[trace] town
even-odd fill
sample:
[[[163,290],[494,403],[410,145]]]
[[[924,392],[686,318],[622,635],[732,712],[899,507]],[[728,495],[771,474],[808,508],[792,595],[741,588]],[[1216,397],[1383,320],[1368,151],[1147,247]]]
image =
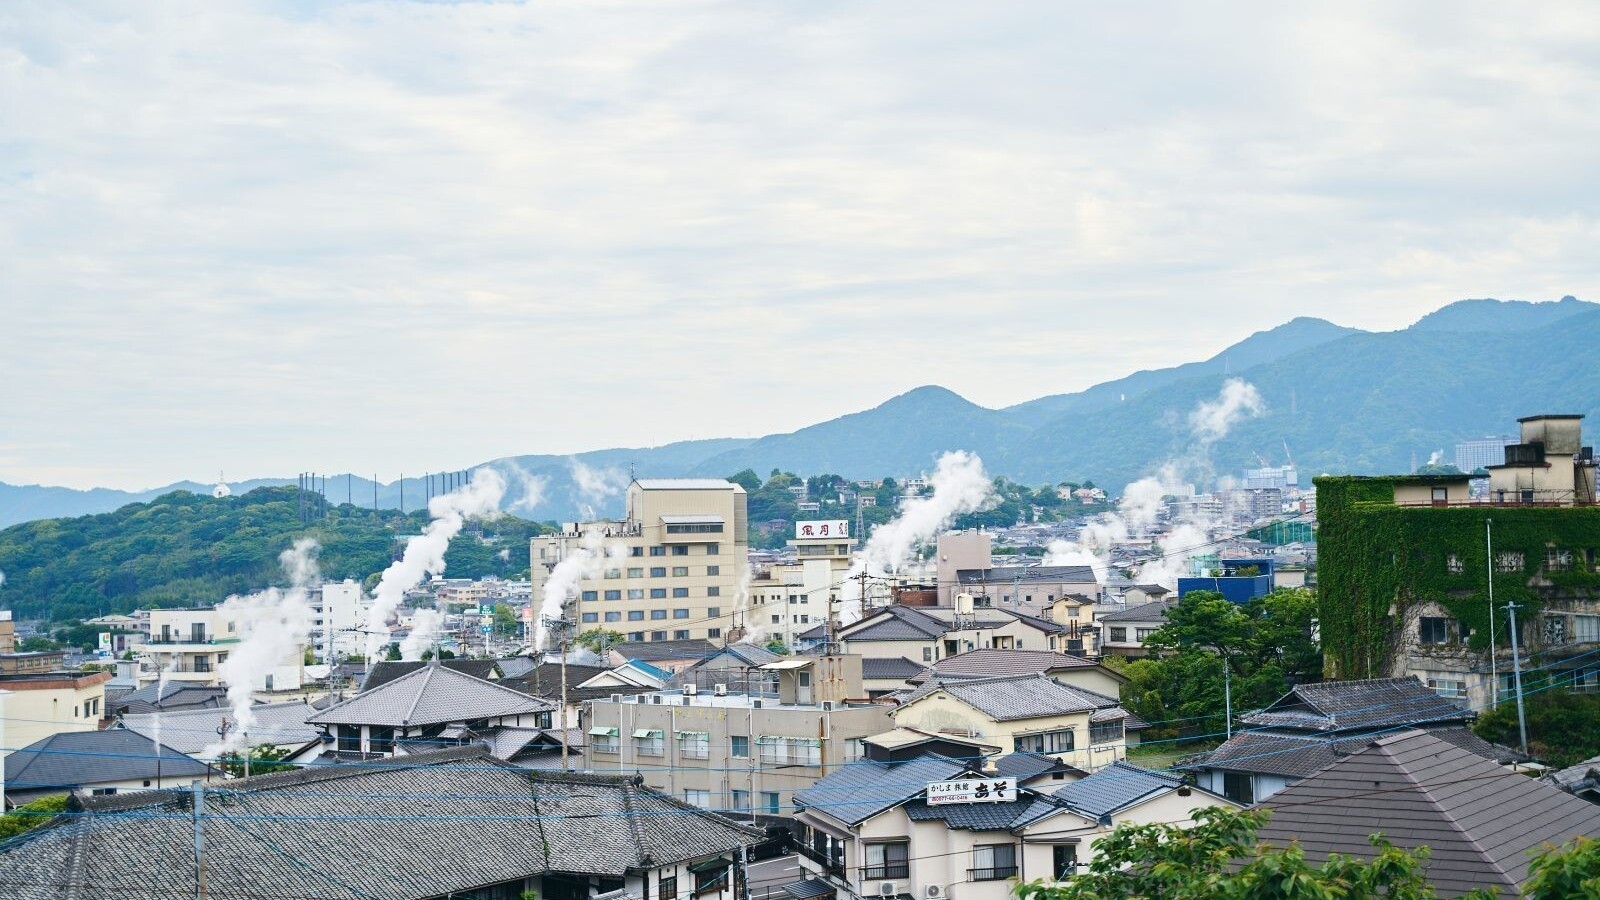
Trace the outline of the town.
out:
[[[492,510],[503,483],[491,469],[454,478],[387,570],[366,580],[321,578],[312,538],[282,551],[282,586],[206,603],[93,616],[65,630],[0,612],[0,697],[5,807],[0,880],[39,897],[99,896],[136,877],[150,895],[247,896],[216,884],[222,873],[251,871],[249,896],[523,898],[1004,898],[1020,884],[1087,885],[1148,862],[1106,849],[1129,828],[1207,829],[1242,820],[1264,847],[1298,846],[1310,862],[1374,856],[1373,833],[1408,852],[1439,896],[1526,889],[1544,854],[1600,832],[1600,750],[1547,707],[1600,686],[1600,598],[1594,597],[1596,469],[1577,414],[1524,416],[1514,436],[1462,442],[1453,459],[1394,476],[1299,475],[1292,461],[1245,470],[1205,493],[1166,474],[1129,485],[1119,497],[1080,483],[1038,489],[1021,504],[969,454],[947,453],[931,472],[861,482],[829,477],[629,478],[614,489],[620,514],[548,525],[529,538],[526,578],[449,578],[424,560]],[[778,494],[792,518],[752,518],[753,499],[769,514]],[[1218,428],[1252,414],[1245,394]],[[244,503],[221,486],[204,503]],[[303,520],[310,480],[291,492]]]

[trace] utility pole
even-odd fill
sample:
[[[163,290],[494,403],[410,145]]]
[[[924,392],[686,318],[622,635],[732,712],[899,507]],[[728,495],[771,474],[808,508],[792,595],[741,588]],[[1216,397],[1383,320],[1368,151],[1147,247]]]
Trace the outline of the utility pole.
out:
[[[195,888],[194,900],[206,900],[206,883],[204,853],[204,827],[205,803],[203,789],[200,779],[191,782],[191,805],[193,836]]]
[[[1489,627],[1489,651],[1491,667],[1491,687],[1490,708],[1497,706],[1499,701],[1499,691],[1496,654],[1494,593],[1493,588],[1494,564],[1492,545],[1492,518],[1486,516],[1486,563],[1488,583]]]
[[[1514,685],[1519,726],[1520,748],[1525,756],[1528,752],[1528,741],[1524,705],[1518,634],[1515,612],[1519,605],[1512,601],[1506,605],[1510,618],[1511,637],[1514,671]]]
[[[1225,696],[1225,729],[1226,737],[1231,739],[1231,669],[1228,656],[1224,653],[1222,659],[1224,666]]]

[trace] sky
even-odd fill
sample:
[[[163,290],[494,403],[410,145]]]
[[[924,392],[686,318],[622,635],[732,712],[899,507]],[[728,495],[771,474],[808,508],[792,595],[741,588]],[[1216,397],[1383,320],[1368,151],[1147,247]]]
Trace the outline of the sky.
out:
[[[1001,406],[1211,354],[1251,333],[1304,314],[1372,330],[1400,328],[1456,298],[1593,299],[1600,226],[1600,4],[1401,3],[723,2],[79,2],[11,0],[0,6],[0,481],[140,489],[188,478],[290,476],[299,470],[377,472],[384,480],[502,457],[786,431],[873,405],[921,384],[938,383],[986,406]]]

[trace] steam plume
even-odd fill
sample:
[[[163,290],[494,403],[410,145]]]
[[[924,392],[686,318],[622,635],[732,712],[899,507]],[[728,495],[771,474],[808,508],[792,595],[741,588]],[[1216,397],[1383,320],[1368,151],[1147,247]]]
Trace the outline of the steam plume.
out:
[[[512,459],[504,459],[493,464],[503,477],[508,479],[508,493],[515,494],[517,499],[505,505],[506,512],[531,512],[543,501],[548,484],[548,480],[545,476],[532,474]]]
[[[1196,440],[1204,447],[1224,438],[1235,424],[1243,418],[1260,415],[1265,409],[1265,403],[1258,390],[1251,384],[1241,379],[1233,378],[1226,381],[1216,400],[1200,402],[1189,416],[1191,431]]]
[[[428,507],[431,520],[421,533],[408,539],[401,557],[386,569],[373,593],[374,600],[367,624],[367,659],[375,659],[385,640],[388,619],[400,607],[406,592],[420,584],[425,577],[442,573],[445,569],[444,555],[450,541],[461,531],[467,518],[492,515],[497,509],[506,489],[505,478],[496,470],[485,467],[476,470],[468,484],[453,492],[433,497]],[[416,649],[417,656],[405,656],[406,660],[419,658],[421,650]]]
[[[540,653],[546,649],[549,637],[545,619],[562,619],[566,602],[571,598],[582,580],[595,577],[602,573],[606,559],[605,540],[599,527],[592,526],[584,530],[578,546],[554,566],[543,588],[543,597],[537,621],[535,647]],[[611,551],[619,555],[626,552],[622,546],[616,546]]]
[[[248,595],[227,598],[220,611],[237,623],[241,640],[218,669],[221,680],[227,685],[227,695],[232,714],[232,726],[223,740],[203,751],[202,756],[209,757],[246,747],[245,737],[255,723],[252,693],[257,679],[303,652],[311,627],[313,612],[308,601],[308,589],[320,578],[316,558],[320,545],[312,538],[300,538],[279,556],[279,561],[290,580],[289,589],[271,588]]]
[[[400,649],[403,660],[418,660],[435,642],[443,630],[444,615],[436,609],[419,609],[414,612],[412,627],[408,635],[401,643]]]
[[[621,493],[628,483],[628,475],[618,468],[592,468],[575,457],[569,459],[569,467],[586,520],[596,518],[596,509],[606,500]]]

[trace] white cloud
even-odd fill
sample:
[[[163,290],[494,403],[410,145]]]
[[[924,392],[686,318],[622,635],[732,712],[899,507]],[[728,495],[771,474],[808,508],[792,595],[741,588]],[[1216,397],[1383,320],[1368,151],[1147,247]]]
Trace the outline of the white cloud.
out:
[[[244,474],[449,467],[504,455],[787,429],[874,403],[931,377],[878,348],[884,336],[916,330],[923,359],[955,359],[975,345],[1008,348],[988,365],[939,370],[938,380],[980,402],[999,405],[1085,385],[1166,359],[1201,358],[1253,330],[1302,313],[1366,327],[1397,327],[1462,296],[1549,298],[1586,290],[1600,224],[1592,209],[1600,12],[1590,4],[1375,4],[1237,9],[925,4],[910,18],[900,4],[729,3],[211,3],[66,4],[23,0],[0,13],[0,377],[8,386],[7,430],[68,444],[0,461],[0,480],[72,473],[71,482],[143,486],[223,468]],[[711,381],[731,384],[736,396],[708,416],[683,416],[682,398]],[[1094,358],[1059,352],[1067,341],[1130,331],[1138,340],[1107,340]],[[417,429],[444,411],[494,429]],[[777,365],[804,345],[805,377]]]

